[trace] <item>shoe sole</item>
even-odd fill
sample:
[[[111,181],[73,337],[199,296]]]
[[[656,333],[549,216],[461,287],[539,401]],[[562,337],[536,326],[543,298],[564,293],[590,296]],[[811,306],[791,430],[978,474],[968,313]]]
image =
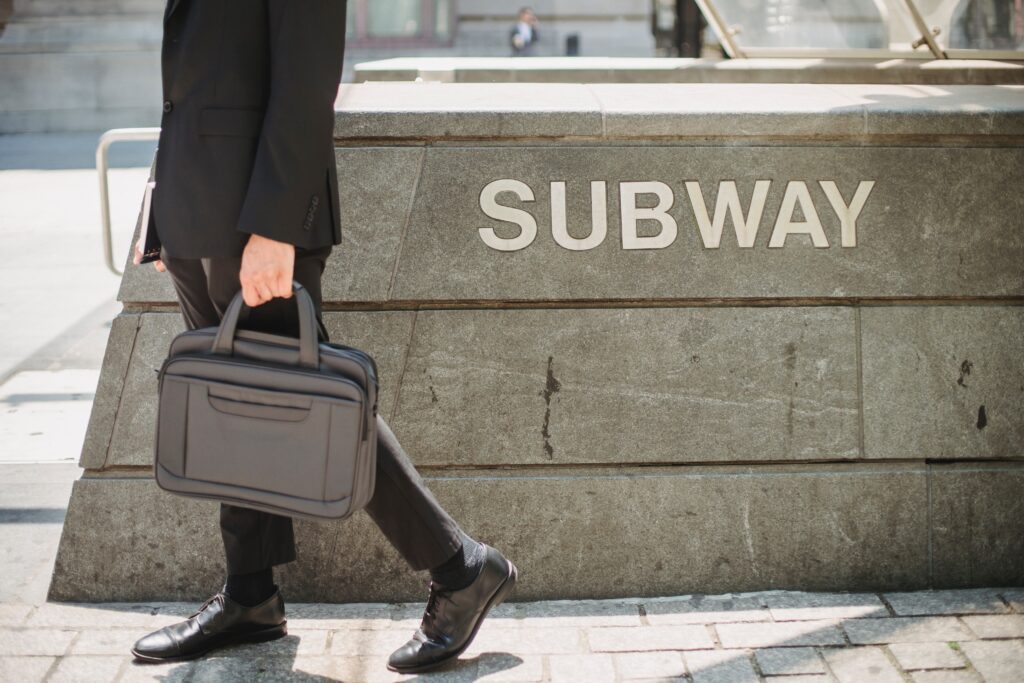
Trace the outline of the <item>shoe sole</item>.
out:
[[[407,667],[394,667],[389,664],[387,668],[391,671],[398,673],[418,673],[439,668],[459,657],[471,644],[490,610],[503,602],[513,590],[518,577],[518,570],[512,562],[508,560],[510,568],[509,574],[489,600],[466,642],[459,649],[454,651],[444,658],[429,664]]]
[[[151,663],[167,663],[193,660],[201,657],[214,650],[232,645],[247,643],[257,643],[275,640],[287,635],[286,623],[258,631],[240,634],[209,648],[195,653],[170,657],[155,657],[139,653],[134,648],[130,649],[134,657],[142,662]]]

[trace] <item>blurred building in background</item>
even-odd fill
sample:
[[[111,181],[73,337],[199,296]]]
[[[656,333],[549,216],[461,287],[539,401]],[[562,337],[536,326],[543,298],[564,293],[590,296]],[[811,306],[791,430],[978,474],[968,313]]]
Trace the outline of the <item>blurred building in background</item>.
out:
[[[538,0],[520,3],[501,0],[348,0],[346,56],[343,81],[352,82],[356,63],[399,57],[504,57],[512,54],[510,33],[521,8],[529,5],[538,16],[538,41],[530,50],[534,56],[631,57],[775,57],[1020,59],[1024,45],[1024,0]],[[0,133],[86,130],[159,125],[161,104],[159,58],[165,0],[0,0]]]
[[[580,55],[611,56],[654,56],[655,42],[651,29],[652,0],[538,0],[534,2],[509,2],[502,0],[349,0],[347,34],[348,63],[399,56],[508,56],[512,53],[509,36],[520,9],[525,6],[531,7],[539,18],[539,40],[533,53],[538,56],[566,55],[575,48]]]

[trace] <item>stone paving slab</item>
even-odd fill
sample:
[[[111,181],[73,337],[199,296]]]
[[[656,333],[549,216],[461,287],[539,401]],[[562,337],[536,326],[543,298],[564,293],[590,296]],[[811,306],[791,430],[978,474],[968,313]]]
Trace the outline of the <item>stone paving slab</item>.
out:
[[[289,604],[289,635],[277,641],[224,648],[199,661],[155,666],[135,663],[127,651],[134,640],[156,627],[184,617],[195,609],[192,603],[0,604],[7,621],[0,623],[0,681],[88,681],[234,682],[275,681],[370,683],[406,681],[452,683],[480,681],[503,683],[682,681],[689,683],[861,683],[866,681],[1020,683],[1024,664],[1024,637],[1018,629],[1022,615],[1012,606],[1006,614],[960,614],[964,609],[997,609],[985,595],[1015,596],[1016,589],[994,588],[965,591],[928,591],[898,594],[779,591],[655,598],[508,603],[497,609],[462,658],[442,670],[417,676],[402,676],[386,671],[385,658],[411,635],[423,610],[420,603]],[[892,596],[906,609],[925,613],[914,616],[892,616],[886,605]],[[754,613],[759,620],[734,621]],[[865,608],[883,616],[863,617]]]
[[[756,651],[756,659],[761,672],[765,675],[825,674],[826,670],[823,663],[816,650],[810,647],[781,647],[779,648],[767,648]]]
[[[983,680],[978,674],[972,671],[960,670],[932,670],[928,671],[916,671],[911,673],[911,680],[915,683],[978,683]]]
[[[845,641],[837,627],[839,622],[835,620],[812,620],[796,622],[747,623],[718,624],[716,628],[723,647],[749,647],[753,648],[779,646],[817,645],[843,645]]]
[[[684,653],[687,666],[694,683],[751,683],[760,680],[752,665],[747,651],[738,649],[724,649],[720,650],[700,650]]]
[[[955,617],[939,616],[921,616],[872,619],[856,619],[844,621],[842,625],[851,643],[858,644],[919,642],[950,641],[966,640],[971,638],[971,634]]]
[[[708,631],[703,625],[692,625],[590,628],[586,632],[588,643],[593,651],[621,652],[626,651],[648,651],[702,649],[714,647],[714,643]]]
[[[727,595],[711,597],[700,596],[696,598],[645,601],[644,606],[647,621],[652,624],[722,623],[756,621],[767,621],[772,617],[761,598],[735,597]]]
[[[1016,640],[1008,641],[991,641],[967,642],[962,644],[963,651],[974,667],[987,683],[1019,683],[1024,669],[1024,641]]]
[[[906,616],[948,614],[1004,614],[1010,610],[995,589],[961,589],[951,590],[921,591],[884,594],[885,599],[892,607],[897,616]]]
[[[881,683],[902,683],[904,679],[895,665],[886,655],[882,648],[874,646],[862,646],[849,648],[827,650],[823,653],[826,661],[833,674],[840,683],[862,683],[870,681]]]
[[[1014,610],[1019,613],[1024,613],[1024,590],[1014,589],[1001,591],[1001,595]]]
[[[964,667],[965,663],[959,654],[945,642],[897,643],[889,645],[889,649],[900,666],[905,670],[926,669],[955,669]]]
[[[784,592],[766,596],[766,602],[772,619],[776,621],[784,621],[814,619],[844,619],[864,617],[888,616],[887,609],[877,595],[870,593],[828,593]]]
[[[613,656],[613,660],[616,672],[624,680],[662,679],[675,677],[680,678],[686,674],[686,667],[682,656],[679,652],[659,651],[660,652],[626,653],[618,653]]]
[[[1008,614],[1006,615],[980,615],[964,616],[961,620],[978,636],[983,639],[1014,638],[1024,638],[1024,614]]]
[[[66,656],[60,659],[56,667],[46,679],[48,683],[95,683],[99,681],[115,681],[121,670],[127,663],[122,650],[113,655],[103,656]]]

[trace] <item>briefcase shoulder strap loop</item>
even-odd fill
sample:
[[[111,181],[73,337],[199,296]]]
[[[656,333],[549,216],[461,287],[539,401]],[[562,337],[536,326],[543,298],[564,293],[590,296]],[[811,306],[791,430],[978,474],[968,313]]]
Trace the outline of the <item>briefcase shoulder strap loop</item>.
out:
[[[319,369],[319,335],[314,304],[307,290],[297,281],[293,280],[292,285],[295,302],[298,307],[299,328],[299,366]],[[213,354],[233,355],[233,344],[241,312],[249,307],[244,301],[241,290],[239,290],[229,304],[222,319],[212,347]]]

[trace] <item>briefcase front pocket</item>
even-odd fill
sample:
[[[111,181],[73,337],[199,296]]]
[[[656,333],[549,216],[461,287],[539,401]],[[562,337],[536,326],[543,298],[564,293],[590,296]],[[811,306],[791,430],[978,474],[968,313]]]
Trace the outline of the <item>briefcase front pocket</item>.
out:
[[[336,500],[351,495],[357,458],[330,450],[332,445],[352,443],[351,434],[360,432],[364,421],[362,403],[350,399],[257,388],[183,377],[165,377],[165,382],[184,385],[185,399],[185,433],[179,441],[182,450],[180,463],[183,476],[187,479],[267,491],[315,501]],[[182,391],[181,387],[167,386],[164,391]]]

